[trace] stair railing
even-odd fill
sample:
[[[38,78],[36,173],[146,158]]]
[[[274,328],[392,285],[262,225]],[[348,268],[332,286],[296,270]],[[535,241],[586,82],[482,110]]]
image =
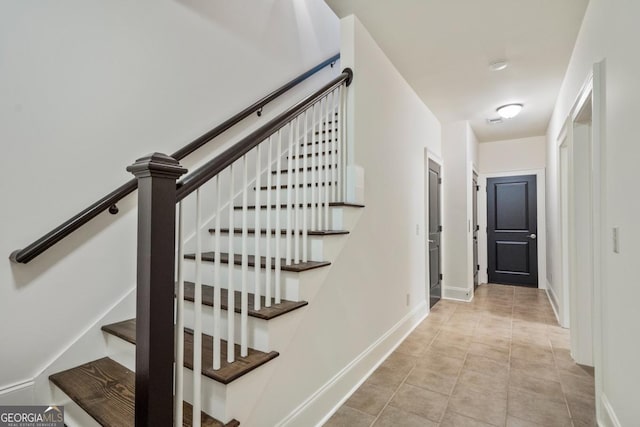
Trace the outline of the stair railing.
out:
[[[183,417],[183,400],[192,400],[194,426],[200,426],[200,410],[215,412],[214,402],[201,400],[201,371],[221,371],[249,353],[248,311],[250,290],[254,293],[253,310],[280,304],[282,300],[282,269],[295,269],[296,264],[310,262],[307,235],[309,231],[327,230],[331,227],[330,204],[345,200],[348,157],[344,129],[346,88],[351,82],[354,74],[346,68],[338,77],[175,184],[177,178],[185,172],[176,159],[157,153],[138,160],[128,168],[137,178],[139,191],[136,381],[136,426],[156,426],[181,425]],[[195,279],[193,305],[192,353],[185,353],[185,277],[189,268]],[[203,287],[205,274],[213,283],[212,324],[203,324]],[[221,314],[221,293],[226,284],[227,294],[226,343],[223,339],[223,320]],[[182,366],[186,363],[193,367],[192,387],[186,387]],[[210,253],[204,253],[203,234],[210,226],[213,232],[207,240],[214,250]],[[212,343],[202,343],[204,329],[211,331]],[[210,359],[203,359],[203,346],[212,348]],[[249,191],[253,185],[255,189],[250,218]],[[193,262],[185,260],[187,247],[193,248]],[[249,227],[253,227],[253,248],[249,239]],[[240,311],[238,329],[233,311]],[[234,236],[237,232],[241,237],[237,247]],[[214,262],[211,268],[204,265],[206,260]],[[252,265],[254,274],[250,278],[249,269]],[[206,207],[209,218],[202,215]],[[265,234],[263,252],[261,236]]]
[[[10,260],[15,263],[28,263],[45,251],[106,210],[115,215],[119,212],[116,203],[137,189],[137,181],[132,179],[105,196],[24,248],[13,251],[10,256]],[[172,154],[171,157],[179,161],[191,154],[243,120],[255,113],[260,116],[264,107],[277,98],[327,66],[332,66],[339,60],[340,55],[336,54],[282,86],[223,122],[205,134],[186,145]]]

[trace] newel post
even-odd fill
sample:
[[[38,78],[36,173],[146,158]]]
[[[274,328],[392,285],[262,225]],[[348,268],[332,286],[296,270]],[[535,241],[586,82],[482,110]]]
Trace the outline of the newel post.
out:
[[[136,330],[135,426],[155,427],[173,426],[174,305],[174,293],[176,180],[187,171],[174,159],[161,153],[153,153],[138,160],[126,169],[138,179],[137,295]]]

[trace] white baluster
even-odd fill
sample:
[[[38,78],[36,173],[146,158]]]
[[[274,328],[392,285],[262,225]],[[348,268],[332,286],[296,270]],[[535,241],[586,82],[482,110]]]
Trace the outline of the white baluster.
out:
[[[337,143],[337,161],[338,165],[337,172],[338,173],[337,180],[338,182],[336,186],[338,187],[337,200],[344,202],[346,198],[343,191],[344,173],[344,169],[343,144],[342,133],[344,125],[342,120],[343,112],[342,108],[343,104],[343,84],[339,88],[338,104],[337,111],[338,112],[337,119],[337,123],[338,129],[336,133]]]
[[[215,177],[216,198],[215,213],[216,211],[215,227],[214,258],[213,311],[214,318],[213,333],[213,369],[216,370],[220,369],[221,363],[221,258],[221,218],[222,213],[221,196],[221,181],[219,175]],[[228,313],[232,313],[231,309]]]
[[[308,173],[310,172],[307,171],[308,165],[307,157],[308,153],[308,130],[309,110],[305,110],[303,117],[304,123],[303,148],[302,153],[303,159],[303,169],[304,171],[303,176],[302,193],[303,197],[302,204],[302,258],[302,262],[308,262],[308,250],[307,246],[308,242],[307,235],[308,235],[307,212]]]
[[[325,98],[322,98],[318,103],[319,112],[318,117],[318,126],[317,135],[318,139],[317,144],[318,163],[316,171],[312,171],[317,175],[318,192],[317,209],[317,230],[323,230],[323,209],[322,209],[324,185],[322,179],[323,153],[322,155],[323,145],[323,139],[325,139],[325,135],[323,135],[323,115]]]
[[[292,147],[293,143],[294,123],[292,120],[289,124],[288,150],[287,148],[288,157],[287,191],[286,210],[287,214],[286,229],[286,258],[285,265],[290,265],[292,262],[292,206],[294,200],[292,188],[294,182],[293,177],[295,166],[293,156],[293,151]]]
[[[261,168],[262,146],[263,142],[257,146],[256,162],[255,199],[256,212],[255,210],[254,233],[254,242],[255,246],[254,255],[256,260],[256,264],[254,268],[255,277],[254,296],[254,310],[260,310],[261,306],[260,274],[261,270],[260,265],[257,261],[260,257],[260,242],[261,234],[259,218],[260,206]]]
[[[243,188],[242,199],[242,270],[241,293],[241,324],[240,333],[241,357],[246,357],[248,354],[247,332],[248,322],[248,294],[247,290],[248,274],[248,222],[247,218],[248,214],[248,192],[247,188],[248,184],[248,157],[245,153],[243,157],[243,179],[242,184]],[[259,256],[254,259],[255,268],[259,268],[260,259]],[[257,205],[255,214],[259,216],[259,208]]]
[[[311,212],[310,230],[317,230],[316,223],[316,209],[315,205],[316,201],[316,192],[317,184],[316,180],[315,169],[317,162],[317,157],[315,154],[315,143],[316,139],[315,130],[317,106],[317,103],[311,107],[311,140],[310,151],[312,155],[311,158],[310,184],[311,205]]]
[[[295,195],[295,203],[293,209],[294,216],[293,220],[294,254],[294,263],[297,264],[300,262],[300,185],[301,179],[300,175],[306,173],[306,169],[300,170],[300,139],[299,135],[300,129],[300,122],[301,116],[299,116],[294,120],[296,132],[294,132],[293,139],[294,143],[292,147],[294,149],[295,157],[298,161],[294,162],[295,172],[294,177],[295,177],[293,190]]]
[[[233,163],[229,168],[230,174],[229,201],[229,228],[228,251],[228,313],[227,352],[227,362],[232,363],[235,359],[235,327],[234,316],[230,313],[234,313],[235,305],[235,299],[234,276],[233,272],[234,264],[234,249],[233,245],[234,221],[234,198],[235,192],[234,188],[235,184]]]
[[[281,227],[280,223],[281,195],[281,171],[282,143],[282,129],[278,133],[276,160],[277,165],[276,168],[276,187],[278,190],[276,191],[275,234],[276,243],[275,248],[275,273],[274,278],[275,280],[274,285],[275,303],[280,304],[280,284],[281,262],[280,248],[281,244]]]
[[[178,246],[177,263],[177,278],[178,286],[176,300],[176,308],[175,345],[176,349],[175,364],[175,392],[174,409],[176,424],[181,424],[183,419],[184,379],[183,371],[184,361],[184,265],[183,214],[183,207],[182,202],[178,202],[177,231],[176,241]]]
[[[273,135],[268,138],[267,174],[266,221],[266,259],[265,274],[266,278],[265,285],[265,307],[271,307],[271,229],[271,223],[272,205],[271,207],[272,177],[271,169],[272,161],[272,141]],[[281,191],[276,186],[276,192]],[[279,241],[276,237],[275,243],[279,243]]]
[[[330,152],[326,151],[331,147],[330,141],[334,138],[330,130],[330,123],[328,123],[330,116],[329,112],[330,108],[330,95],[328,93],[325,104],[325,116],[324,120],[325,126],[325,141],[324,170],[324,181],[325,189],[323,193],[324,210],[323,214],[324,220],[324,230],[329,230],[329,200],[330,178]]]
[[[337,198],[337,190],[338,184],[337,180],[338,170],[337,154],[336,152],[338,144],[338,117],[336,113],[336,106],[337,102],[338,88],[332,92],[333,96],[333,100],[331,108],[331,117],[333,133],[332,136],[333,136],[331,146],[331,163],[332,167],[331,172],[331,194],[332,192],[331,200],[334,202],[338,201]]]
[[[194,302],[194,306],[195,314],[194,318],[193,339],[193,414],[201,414],[201,400],[202,344],[202,245],[200,229],[202,224],[201,211],[200,187],[196,191],[196,215],[195,228],[196,238]],[[193,416],[193,426],[200,427],[200,416]]]

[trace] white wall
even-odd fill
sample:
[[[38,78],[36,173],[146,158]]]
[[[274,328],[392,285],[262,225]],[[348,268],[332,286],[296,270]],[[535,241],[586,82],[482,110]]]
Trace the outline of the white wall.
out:
[[[507,140],[479,143],[479,169],[481,173],[499,172],[540,169],[545,168],[546,164],[546,136],[538,136],[511,140]]]
[[[603,354],[601,362],[596,358],[596,376],[602,376],[602,382],[598,381],[599,422],[605,426],[613,425],[628,426],[640,424],[640,408],[637,397],[640,380],[640,366],[638,362],[640,347],[640,313],[637,306],[640,297],[637,270],[640,248],[636,243],[640,240],[640,199],[637,188],[637,166],[640,155],[640,146],[637,142],[637,122],[640,115],[640,88],[636,82],[640,73],[640,58],[637,54],[637,40],[640,35],[637,23],[640,18],[640,3],[621,0],[591,0],[548,128],[547,141],[548,182],[547,195],[548,236],[550,245],[548,280],[553,283],[560,279],[560,241],[558,233],[558,163],[556,143],[563,124],[594,64],[605,59],[604,75],[605,109],[600,137],[604,146],[602,201],[601,253],[603,257],[601,297],[595,301],[594,310],[602,315],[602,342],[595,349]],[[620,227],[621,253],[613,253],[611,235],[613,227]]]
[[[120,203],[121,213],[115,217],[105,213],[28,265],[12,265],[7,258],[14,249],[21,248],[132,177],[124,169],[138,157],[153,151],[171,153],[295,76],[339,51],[339,21],[322,0],[284,0],[216,2],[197,0],[88,1],[72,0],[49,2],[9,0],[0,4],[0,138],[3,154],[0,158],[0,252],[6,260],[0,264],[0,401],[3,391],[13,390],[11,396],[30,396],[19,391],[86,328],[135,284],[135,195]],[[263,119],[247,119],[247,126],[256,126],[336,74],[337,69],[327,69],[286,98],[265,108]],[[182,163],[191,168],[201,156],[196,154]],[[229,138],[225,137],[204,153],[217,151]]]
[[[442,136],[442,147],[444,164],[443,171],[443,277],[443,292],[445,297],[466,300],[471,299],[473,290],[473,261],[471,223],[472,219],[472,170],[478,163],[478,142],[468,122],[462,121],[443,125]]]
[[[416,320],[416,315],[427,312],[424,181],[425,147],[440,157],[440,124],[394,67],[357,18],[350,16],[342,20],[342,45],[343,65],[353,68],[355,78],[347,93],[353,114],[349,124],[355,139],[355,163],[365,169],[365,207],[355,228],[351,232],[339,258],[331,266],[327,279],[305,311],[304,317],[290,348],[279,353],[281,359],[268,387],[285,393],[265,393],[256,409],[246,420],[246,425],[273,425],[285,415],[293,402],[302,404],[308,399],[324,399],[325,405],[314,410],[306,407],[289,425],[314,425],[321,420],[312,414],[326,415],[374,365],[370,359],[361,356],[389,344],[384,335],[399,326],[411,326],[407,322]],[[407,293],[412,301],[407,305]]]

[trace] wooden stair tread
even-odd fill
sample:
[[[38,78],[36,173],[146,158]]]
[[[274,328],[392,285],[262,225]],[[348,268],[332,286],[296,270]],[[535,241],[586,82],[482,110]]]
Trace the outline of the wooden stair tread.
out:
[[[221,340],[221,366],[219,370],[213,370],[213,337],[202,333],[202,374],[214,380],[223,384],[227,384],[244,375],[280,355],[274,351],[267,353],[249,348],[247,357],[240,357],[240,345],[235,345],[235,361],[231,363],[226,362],[227,344],[227,340]],[[135,345],[136,337],[136,319],[131,319],[124,321],[109,325],[103,326],[102,330],[109,333],[116,331],[115,335]],[[184,366],[189,369],[193,369],[193,332],[185,327],[184,352]]]
[[[366,206],[359,204],[343,202],[330,202],[328,207],[350,207],[363,208]],[[281,209],[285,209],[289,206],[296,208],[295,202],[289,205],[285,204],[281,204],[280,207]],[[307,202],[307,209],[318,205],[317,203],[313,204]],[[253,210],[257,209],[255,205],[250,205],[246,207],[249,210]],[[244,206],[234,206],[234,210],[242,210]],[[268,205],[260,205],[260,209],[266,209]],[[276,209],[277,205],[273,204],[269,206],[272,209]],[[299,202],[298,207],[300,208],[304,207],[304,204],[300,203]]]
[[[307,182],[306,187],[310,187],[315,186],[313,187],[318,187],[318,183],[312,184]],[[281,184],[279,189],[287,189],[289,185],[285,184]],[[330,186],[334,184],[332,182],[324,183],[325,182],[321,183],[321,186],[329,185]],[[260,187],[260,190],[267,190],[269,187],[265,185]],[[278,188],[276,185],[272,185],[271,188],[273,190],[277,190]],[[303,187],[306,185],[302,184],[298,184],[297,187]],[[253,190],[256,190],[256,187],[254,186]],[[293,185],[294,188],[297,185]]]
[[[254,317],[266,320],[269,320],[308,305],[308,302],[304,301],[295,302],[282,299],[280,304],[273,304],[269,307],[264,307],[265,297],[261,295],[261,310],[254,310],[255,295],[252,293],[248,293],[248,315]],[[203,305],[213,306],[213,293],[214,289],[212,286],[202,285],[202,299]],[[192,282],[185,282],[185,300],[194,302],[195,298],[195,284]],[[221,288],[221,308],[228,311],[228,289]],[[235,306],[234,310],[237,314],[241,312],[241,291],[235,291]]]
[[[330,154],[328,155],[334,154],[338,155],[338,151],[339,150],[336,149],[328,151],[323,151],[320,153],[317,152],[313,153],[308,153],[305,155],[304,153],[299,155],[289,156],[285,157],[288,159],[290,158],[293,159],[298,159],[306,157],[317,157],[321,155],[325,155]]]
[[[285,265],[285,259],[281,259],[281,271],[301,272],[313,269],[330,265],[332,263],[324,261],[320,262],[316,261],[301,262],[297,264]],[[214,260],[214,252],[202,252],[202,261],[213,262]],[[242,254],[234,254],[234,265],[242,265]],[[229,253],[221,253],[221,263],[228,264],[229,262]],[[254,255],[248,255],[248,265],[251,267],[255,267],[255,259]],[[266,257],[260,257],[260,266],[265,269],[266,266]],[[195,260],[195,254],[186,254],[185,259]],[[275,270],[275,262],[272,257],[271,267]]]
[[[306,168],[302,167],[297,168],[297,171],[300,172],[316,170],[320,168],[318,166],[312,167],[310,166],[305,169]],[[329,164],[331,165],[324,165],[319,169],[325,170],[326,168],[330,169],[335,169],[337,165],[333,165]],[[289,169],[287,169],[280,170],[280,174],[285,174],[289,173]],[[277,170],[273,170],[275,171],[271,171],[272,174],[277,174]],[[296,170],[296,168],[293,168],[294,173]]]
[[[322,140],[312,141],[307,142],[306,145],[312,145],[324,143],[328,142],[332,142],[337,141],[337,138],[332,138],[326,139],[326,135],[325,137],[324,135]],[[305,143],[303,142],[299,144],[301,145],[299,146],[304,147],[305,145]]]
[[[104,426],[122,427],[134,425],[135,389],[135,373],[109,358],[105,357],[50,376],[50,381],[62,390],[86,412],[99,423]],[[211,427],[234,427],[240,424],[235,420],[225,424],[202,412],[201,418],[202,426]],[[183,405],[184,413],[183,427],[192,427],[192,406],[184,401]]]
[[[343,230],[319,230],[315,231],[307,231],[307,236],[319,236],[342,235],[349,234],[349,231]],[[248,228],[247,230],[248,234],[255,235],[255,228]],[[240,228],[234,228],[234,234],[241,234],[243,230]],[[230,230],[227,228],[221,228],[221,233],[228,234]],[[266,229],[260,229],[260,235],[266,235]],[[286,235],[286,229],[281,230],[281,235]],[[209,233],[215,233],[215,229],[211,228],[213,229],[209,229]],[[273,229],[269,231],[271,231],[271,235],[275,235],[275,230]],[[302,230],[300,230],[300,234],[303,234]]]

